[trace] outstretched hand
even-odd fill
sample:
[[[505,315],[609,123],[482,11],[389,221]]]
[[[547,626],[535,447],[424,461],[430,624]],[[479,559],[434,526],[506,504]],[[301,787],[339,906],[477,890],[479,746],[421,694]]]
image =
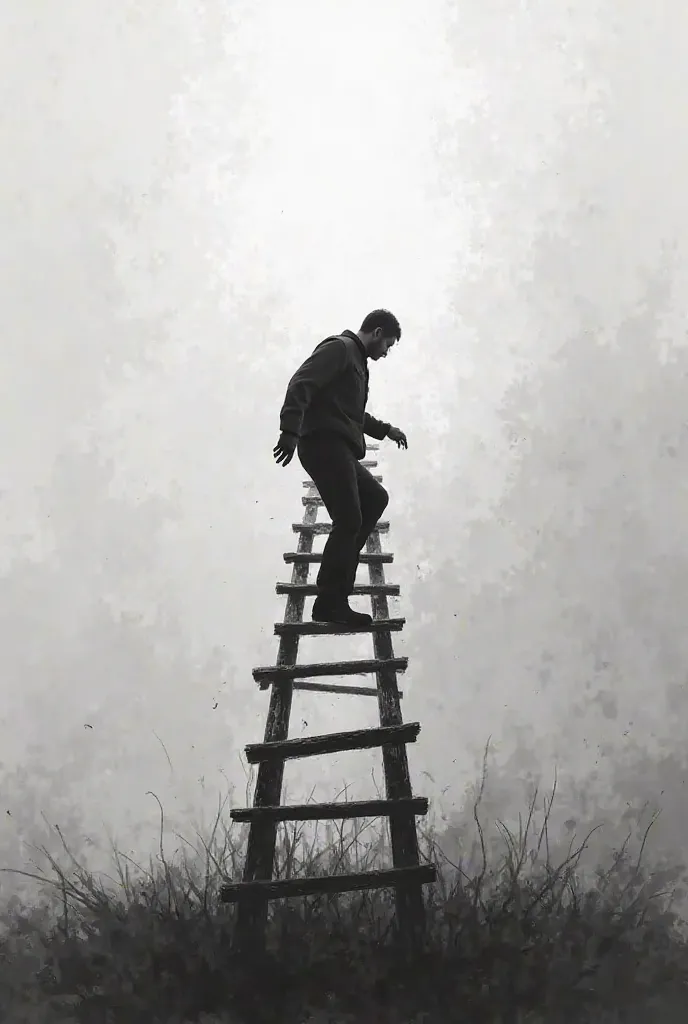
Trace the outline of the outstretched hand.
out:
[[[281,464],[285,467],[291,462],[299,439],[294,435],[288,433],[282,432],[279,437],[278,443],[273,449],[273,455],[277,463]]]
[[[387,437],[397,443],[397,447],[406,449],[408,448],[408,444],[406,436],[403,431],[396,427],[391,427],[387,435]]]

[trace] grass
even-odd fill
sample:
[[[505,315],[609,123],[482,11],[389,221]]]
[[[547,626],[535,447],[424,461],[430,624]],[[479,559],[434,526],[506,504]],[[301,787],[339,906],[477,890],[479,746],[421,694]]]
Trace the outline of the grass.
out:
[[[64,844],[61,860],[41,848],[46,871],[18,871],[40,882],[40,897],[30,905],[16,902],[5,911],[0,946],[0,1019],[15,1024],[121,1024],[258,1024],[262,1021],[284,1024],[445,1024],[449,1022],[524,1024],[615,1022],[671,1024],[688,1019],[688,951],[682,921],[671,906],[678,878],[643,868],[644,839],[632,853],[629,841],[585,883],[579,869],[589,836],[583,838],[559,864],[551,863],[549,827],[556,786],[544,802],[540,824],[536,793],[516,833],[497,822],[502,842],[495,848],[486,842],[480,810],[485,773],[473,807],[474,843],[461,861],[453,864],[442,854],[432,822],[421,833],[422,856],[438,865],[438,882],[427,890],[427,948],[408,963],[395,947],[393,899],[387,891],[271,903],[266,959],[249,970],[232,957],[231,939],[235,908],[218,903],[221,882],[241,877],[245,832],[225,823],[223,802],[209,836],[186,840],[171,860],[164,851],[164,813],[160,806],[160,847],[146,869],[113,848],[114,875],[95,878]],[[276,870],[278,877],[365,870],[389,864],[388,838],[383,827],[355,820],[336,827],[280,827]]]

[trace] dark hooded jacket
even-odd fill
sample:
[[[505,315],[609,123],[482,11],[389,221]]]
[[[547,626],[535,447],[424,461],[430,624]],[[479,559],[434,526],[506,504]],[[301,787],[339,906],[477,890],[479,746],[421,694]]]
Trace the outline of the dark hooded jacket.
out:
[[[280,415],[280,429],[300,438],[325,431],[336,433],[347,440],[359,460],[365,456],[366,448],[364,434],[380,440],[387,436],[392,425],[377,419],[366,412],[369,386],[368,357],[363,345],[355,333],[347,330],[340,335],[330,336],[316,346],[313,352],[301,365],[289,382]]]

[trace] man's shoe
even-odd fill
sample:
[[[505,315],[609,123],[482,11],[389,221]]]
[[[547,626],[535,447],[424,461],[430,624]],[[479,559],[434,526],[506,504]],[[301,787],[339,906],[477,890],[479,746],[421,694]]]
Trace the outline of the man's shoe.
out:
[[[349,607],[348,601],[328,600],[322,597],[315,597],[312,613],[312,621],[353,626],[363,626],[372,624],[372,616],[366,613],[357,612]]]

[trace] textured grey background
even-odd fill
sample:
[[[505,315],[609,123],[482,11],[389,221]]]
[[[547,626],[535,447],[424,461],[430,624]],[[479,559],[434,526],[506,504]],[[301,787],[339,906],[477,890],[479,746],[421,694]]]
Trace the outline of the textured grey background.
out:
[[[0,644],[1,860],[18,866],[25,842],[46,840],[42,811],[95,866],[109,863],[104,825],[124,850],[145,857],[156,845],[158,794],[172,830],[209,820],[229,782],[243,803],[242,746],[261,737],[268,696],[257,691],[250,668],[274,662],[282,601],[273,592],[302,509],[301,467],[276,468],[271,457],[286,380],[323,335],[351,327],[378,304],[394,309],[404,328],[401,344],[372,371],[370,411],[408,432],[409,452],[382,444],[395,562],[388,577],[403,587],[396,611],[409,619],[398,651],[410,655],[404,717],[422,721],[421,741],[409,751],[414,782],[449,820],[459,815],[489,736],[493,745],[488,814],[512,820],[523,807],[529,778],[559,776],[559,835],[600,817],[612,844],[647,799],[665,808],[653,842],[671,856],[685,844],[686,523],[687,515],[686,253],[688,156],[685,128],[687,7],[680,1],[405,2],[100,2],[3,4],[0,37],[1,250]],[[331,793],[348,779],[352,795],[370,792],[378,755],[358,753],[287,768],[289,794]],[[372,724],[375,702],[300,694],[294,702],[293,734]],[[337,640],[327,651],[357,656],[351,641]],[[320,639],[303,645],[304,658],[324,649]]]

